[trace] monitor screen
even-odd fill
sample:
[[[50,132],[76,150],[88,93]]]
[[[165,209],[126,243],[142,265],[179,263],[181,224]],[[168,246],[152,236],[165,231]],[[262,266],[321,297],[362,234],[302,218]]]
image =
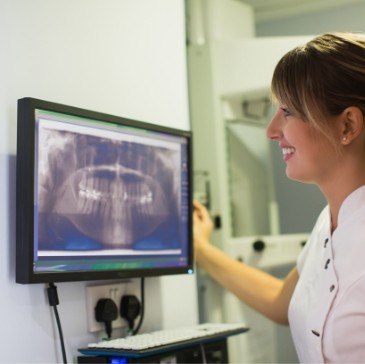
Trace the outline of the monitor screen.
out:
[[[31,98],[18,99],[17,192],[17,229],[16,282],[21,283],[39,283],[122,278],[187,273],[192,273],[191,193],[191,132],[164,127],[124,118]]]

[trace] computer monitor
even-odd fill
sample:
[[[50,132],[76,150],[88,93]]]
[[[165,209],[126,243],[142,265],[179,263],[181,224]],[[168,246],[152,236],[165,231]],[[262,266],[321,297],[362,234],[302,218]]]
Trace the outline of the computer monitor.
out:
[[[193,264],[191,217],[192,201],[191,134],[187,131],[164,127],[120,117],[32,98],[18,99],[17,160],[16,223],[16,283],[40,283],[110,279],[191,273]]]

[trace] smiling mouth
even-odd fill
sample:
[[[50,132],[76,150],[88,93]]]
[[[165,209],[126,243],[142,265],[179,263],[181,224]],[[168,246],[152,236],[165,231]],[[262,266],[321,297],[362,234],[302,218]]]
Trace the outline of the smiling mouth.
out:
[[[283,147],[282,150],[282,152],[284,160],[287,160],[293,153],[294,155],[295,149],[294,147]]]

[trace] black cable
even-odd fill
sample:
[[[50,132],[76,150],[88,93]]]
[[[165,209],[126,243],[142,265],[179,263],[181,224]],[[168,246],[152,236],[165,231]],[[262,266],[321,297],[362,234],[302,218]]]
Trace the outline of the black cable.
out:
[[[67,360],[62,330],[61,324],[57,308],[57,306],[59,303],[58,295],[57,291],[57,287],[51,282],[48,287],[47,290],[49,305],[53,307],[58,329],[59,334],[62,353],[63,361],[64,364],[67,364]]]
[[[144,308],[145,304],[144,291],[144,277],[142,277],[141,280],[141,284],[140,288],[141,292],[141,309],[140,318],[137,326],[134,330],[132,335],[136,335],[138,332],[142,324],[144,316]]]
[[[204,345],[201,343],[199,344],[200,348],[202,357],[202,362],[203,364],[207,364],[207,360],[206,357]]]

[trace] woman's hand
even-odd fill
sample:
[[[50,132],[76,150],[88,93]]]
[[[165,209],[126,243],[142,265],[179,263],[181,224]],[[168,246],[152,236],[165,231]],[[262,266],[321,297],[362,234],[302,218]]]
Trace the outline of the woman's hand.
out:
[[[195,255],[198,263],[200,255],[199,253],[209,242],[210,237],[213,230],[213,223],[206,208],[201,203],[196,200],[194,200],[193,204],[194,208],[193,217],[193,225],[194,241]]]

